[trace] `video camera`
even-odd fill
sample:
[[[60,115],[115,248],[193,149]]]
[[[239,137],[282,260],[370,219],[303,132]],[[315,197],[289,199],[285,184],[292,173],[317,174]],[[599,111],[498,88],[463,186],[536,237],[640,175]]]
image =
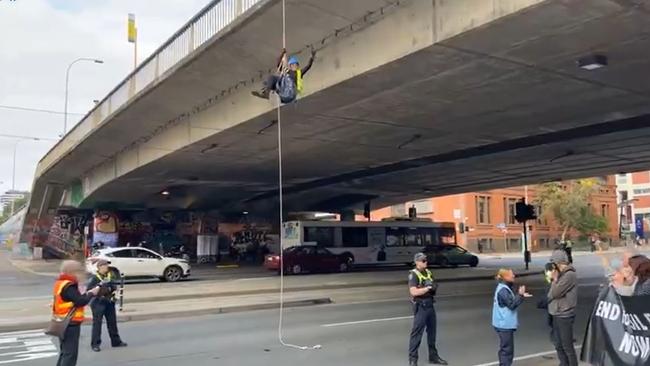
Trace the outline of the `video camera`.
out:
[[[544,273],[545,279],[547,283],[551,283],[552,281],[552,273],[555,271],[559,271],[559,268],[556,263],[550,262],[549,262],[545,264]]]

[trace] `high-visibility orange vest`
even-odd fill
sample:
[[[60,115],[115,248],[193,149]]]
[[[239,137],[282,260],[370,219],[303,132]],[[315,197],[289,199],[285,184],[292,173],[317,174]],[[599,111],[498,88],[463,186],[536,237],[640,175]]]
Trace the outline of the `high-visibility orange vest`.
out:
[[[64,300],[61,295],[63,290],[67,285],[73,283],[68,280],[57,280],[54,285],[54,292],[53,315],[58,318],[62,319],[65,318],[70,311],[74,306],[73,302],[68,302]],[[82,307],[76,307],[72,315],[71,322],[80,323],[84,322],[85,313],[83,305]]]

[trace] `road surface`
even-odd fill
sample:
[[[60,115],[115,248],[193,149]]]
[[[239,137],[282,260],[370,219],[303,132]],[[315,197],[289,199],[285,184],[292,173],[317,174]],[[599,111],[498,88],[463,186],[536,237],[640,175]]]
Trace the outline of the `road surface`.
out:
[[[282,346],[278,341],[278,311],[264,311],[152,321],[121,323],[120,327],[123,338],[131,345],[125,349],[114,350],[108,347],[98,354],[89,350],[89,327],[83,328],[80,360],[79,365],[131,365],[135,366],[191,364],[192,366],[225,365],[249,366],[267,364],[279,365],[304,364],[312,366],[343,365],[393,366],[407,364],[406,353],[411,311],[407,300],[390,300],[317,306],[285,310],[284,336],[286,341],[304,345],[322,345],[319,350],[298,350]],[[449,360],[451,365],[469,366],[490,363],[496,359],[496,337],[490,325],[493,284],[490,280],[472,283],[472,293],[438,298],[439,339],[438,347],[443,357]],[[536,308],[535,299],[541,297],[543,284],[538,277],[521,279],[531,287],[535,297],[523,305],[520,311],[521,327],[516,336],[516,354],[522,356],[552,350],[544,311]],[[576,327],[576,337],[579,343],[599,285],[603,280],[601,267],[593,264],[595,257],[585,258],[577,263],[580,280],[579,306]],[[0,351],[0,364],[12,364],[21,357],[45,357],[31,360],[25,363],[36,366],[53,365],[52,344],[26,345],[25,340],[17,340]],[[0,343],[9,338],[13,335],[0,335]],[[464,283],[450,283],[443,286],[462,286]],[[421,358],[426,358],[424,343],[421,350]]]

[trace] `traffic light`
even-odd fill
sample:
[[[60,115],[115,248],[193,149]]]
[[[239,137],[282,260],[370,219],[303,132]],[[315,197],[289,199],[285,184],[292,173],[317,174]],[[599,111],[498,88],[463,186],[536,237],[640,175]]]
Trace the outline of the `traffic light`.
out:
[[[528,220],[533,220],[537,218],[535,206],[526,203],[524,199],[516,203],[515,210],[515,218],[517,222],[522,223]]]
[[[363,216],[368,219],[370,219],[371,215],[371,209],[370,202],[368,202],[364,204],[364,211]]]
[[[408,217],[412,219],[417,218],[417,210],[414,204],[413,206],[408,209]]]

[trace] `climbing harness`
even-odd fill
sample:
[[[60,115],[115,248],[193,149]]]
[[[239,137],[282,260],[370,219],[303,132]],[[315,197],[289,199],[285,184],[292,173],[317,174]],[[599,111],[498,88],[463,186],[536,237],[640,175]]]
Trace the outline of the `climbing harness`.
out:
[[[281,117],[282,98],[278,91],[277,116],[278,158],[278,165],[279,215],[280,233],[279,237],[280,243],[280,303],[279,310],[278,339],[280,344],[286,347],[302,350],[311,350],[320,349],[322,345],[307,346],[303,346],[291,344],[284,341],[283,332],[284,295],[284,260],[283,256],[284,252],[283,238],[283,187],[282,140]],[[286,49],[286,0],[282,0],[282,34],[283,48]],[[282,75],[286,76],[286,72]]]

